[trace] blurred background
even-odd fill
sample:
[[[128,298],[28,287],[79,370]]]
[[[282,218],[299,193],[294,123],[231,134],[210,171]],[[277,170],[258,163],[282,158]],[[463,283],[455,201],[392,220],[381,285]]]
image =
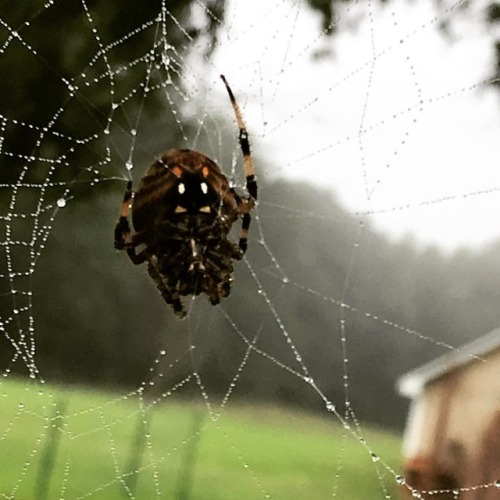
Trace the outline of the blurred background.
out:
[[[0,316],[0,368],[6,380],[28,380],[32,387],[59,384],[130,394],[141,402],[173,397],[206,406],[222,404],[265,404],[326,415],[332,402],[338,414],[330,420],[359,430],[366,424],[401,434],[409,403],[395,393],[396,377],[499,326],[500,229],[496,221],[500,183],[497,165],[500,123],[498,109],[499,28],[500,6],[496,1],[456,2],[439,0],[358,2],[311,0],[252,3],[235,0],[122,2],[79,0],[35,1],[0,3]],[[148,164],[167,148],[196,148],[215,160],[240,192],[244,192],[244,175],[233,112],[219,75],[224,72],[242,109],[250,135],[260,191],[245,261],[236,265],[232,295],[215,308],[202,295],[190,301],[187,321],[178,321],[158,295],[143,266],[135,266],[113,247],[113,231],[127,179],[138,182]],[[65,410],[48,403],[39,410],[49,421]],[[119,478],[117,460],[109,477]],[[46,449],[33,437],[33,450]],[[93,401],[81,410],[101,407]],[[139,425],[137,437],[149,434]]]

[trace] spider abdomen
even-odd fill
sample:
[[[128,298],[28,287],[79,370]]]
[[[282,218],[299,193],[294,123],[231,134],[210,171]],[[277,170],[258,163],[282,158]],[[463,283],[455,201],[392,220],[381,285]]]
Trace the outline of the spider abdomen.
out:
[[[214,219],[222,213],[234,211],[236,207],[236,203],[230,204],[225,198],[230,189],[226,179],[215,162],[204,155],[195,151],[187,150],[169,150],[149,167],[141,182],[135,197],[132,212],[132,218],[135,231],[150,230],[157,225],[155,221],[177,221],[181,215],[195,216],[199,215],[210,216]]]

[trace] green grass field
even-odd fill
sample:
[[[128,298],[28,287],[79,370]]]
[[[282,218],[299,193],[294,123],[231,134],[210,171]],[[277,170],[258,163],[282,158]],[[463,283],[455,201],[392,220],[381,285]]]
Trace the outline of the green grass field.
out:
[[[400,437],[363,427],[362,434],[368,447],[381,458],[374,461],[365,445],[339,425],[333,415],[325,413],[324,418],[261,405],[225,405],[219,419],[211,418],[206,407],[186,404],[169,397],[146,409],[138,395],[120,396],[83,390],[69,390],[44,386],[43,391],[9,379],[0,386],[0,498],[32,499],[81,498],[104,499],[182,499],[318,499],[335,497],[342,499],[367,499],[397,496],[395,478],[386,465],[398,472],[400,457]]]

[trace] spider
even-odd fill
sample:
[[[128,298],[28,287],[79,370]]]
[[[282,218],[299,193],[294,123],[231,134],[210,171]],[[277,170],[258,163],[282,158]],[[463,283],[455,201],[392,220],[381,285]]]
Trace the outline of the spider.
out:
[[[220,299],[229,296],[233,270],[233,260],[241,260],[247,249],[248,234],[251,218],[250,213],[257,200],[257,186],[247,132],[240,110],[233,93],[225,77],[221,75],[233,108],[239,130],[239,142],[243,156],[248,196],[241,196],[233,189],[217,164],[202,153],[187,149],[170,149],[150,165],[141,180],[138,190],[134,193],[131,180],[127,184],[118,221],[115,228],[114,245],[116,249],[126,251],[132,262],[136,265],[147,262],[148,272],[166,303],[170,304],[178,317],[184,318],[187,313],[181,301],[181,296],[206,294],[213,305],[218,304]],[[228,234],[234,222],[242,218],[241,232],[238,246],[228,240]],[[129,212],[131,208],[134,233],[129,224]]]

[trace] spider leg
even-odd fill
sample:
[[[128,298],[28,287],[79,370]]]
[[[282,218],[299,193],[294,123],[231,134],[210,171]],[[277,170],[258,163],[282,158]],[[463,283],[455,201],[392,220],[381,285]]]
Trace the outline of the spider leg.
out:
[[[249,194],[255,201],[257,198],[257,184],[254,171],[253,160],[251,155],[250,146],[248,138],[248,133],[239,107],[232,91],[224,75],[220,75],[227,89],[232,106],[234,110],[239,130],[239,141],[243,156],[245,168],[246,186]]]
[[[243,216],[242,220],[242,224],[239,242],[239,247],[243,253],[245,253],[247,249],[248,243],[248,233],[250,225],[251,219],[251,217],[249,213],[245,213]]]
[[[251,220],[250,211],[253,207],[257,198],[257,185],[248,137],[248,133],[239,107],[232,91],[224,75],[220,75],[227,89],[232,106],[234,110],[239,131],[239,142],[242,152],[244,161],[246,181],[246,187],[249,194],[249,197],[239,203],[239,209],[242,216],[242,225],[239,243],[239,247],[244,254],[247,250],[248,234]]]
[[[139,253],[138,254],[135,247],[142,243],[144,239],[142,233],[132,233],[128,219],[130,203],[133,193],[131,180],[127,184],[127,185],[121,206],[120,215],[118,222],[115,227],[114,245],[117,250],[126,250],[129,257],[134,264],[138,265],[146,261],[150,256],[147,248]]]
[[[128,181],[127,185],[121,206],[120,215],[118,222],[115,227],[114,240],[114,244],[115,248],[121,250],[132,244],[132,232],[129,223],[128,217],[129,213],[130,201],[132,197],[132,181]]]
[[[186,317],[187,313],[183,306],[178,292],[173,288],[173,293],[171,288],[166,286],[162,276],[159,272],[154,264],[149,259],[148,266],[148,272],[151,277],[156,284],[159,291],[166,303],[172,305],[175,314],[181,319]]]
[[[126,249],[128,255],[133,264],[137,265],[141,264],[150,258],[150,254],[148,248],[146,248],[137,254],[136,249],[135,247],[130,247]]]

